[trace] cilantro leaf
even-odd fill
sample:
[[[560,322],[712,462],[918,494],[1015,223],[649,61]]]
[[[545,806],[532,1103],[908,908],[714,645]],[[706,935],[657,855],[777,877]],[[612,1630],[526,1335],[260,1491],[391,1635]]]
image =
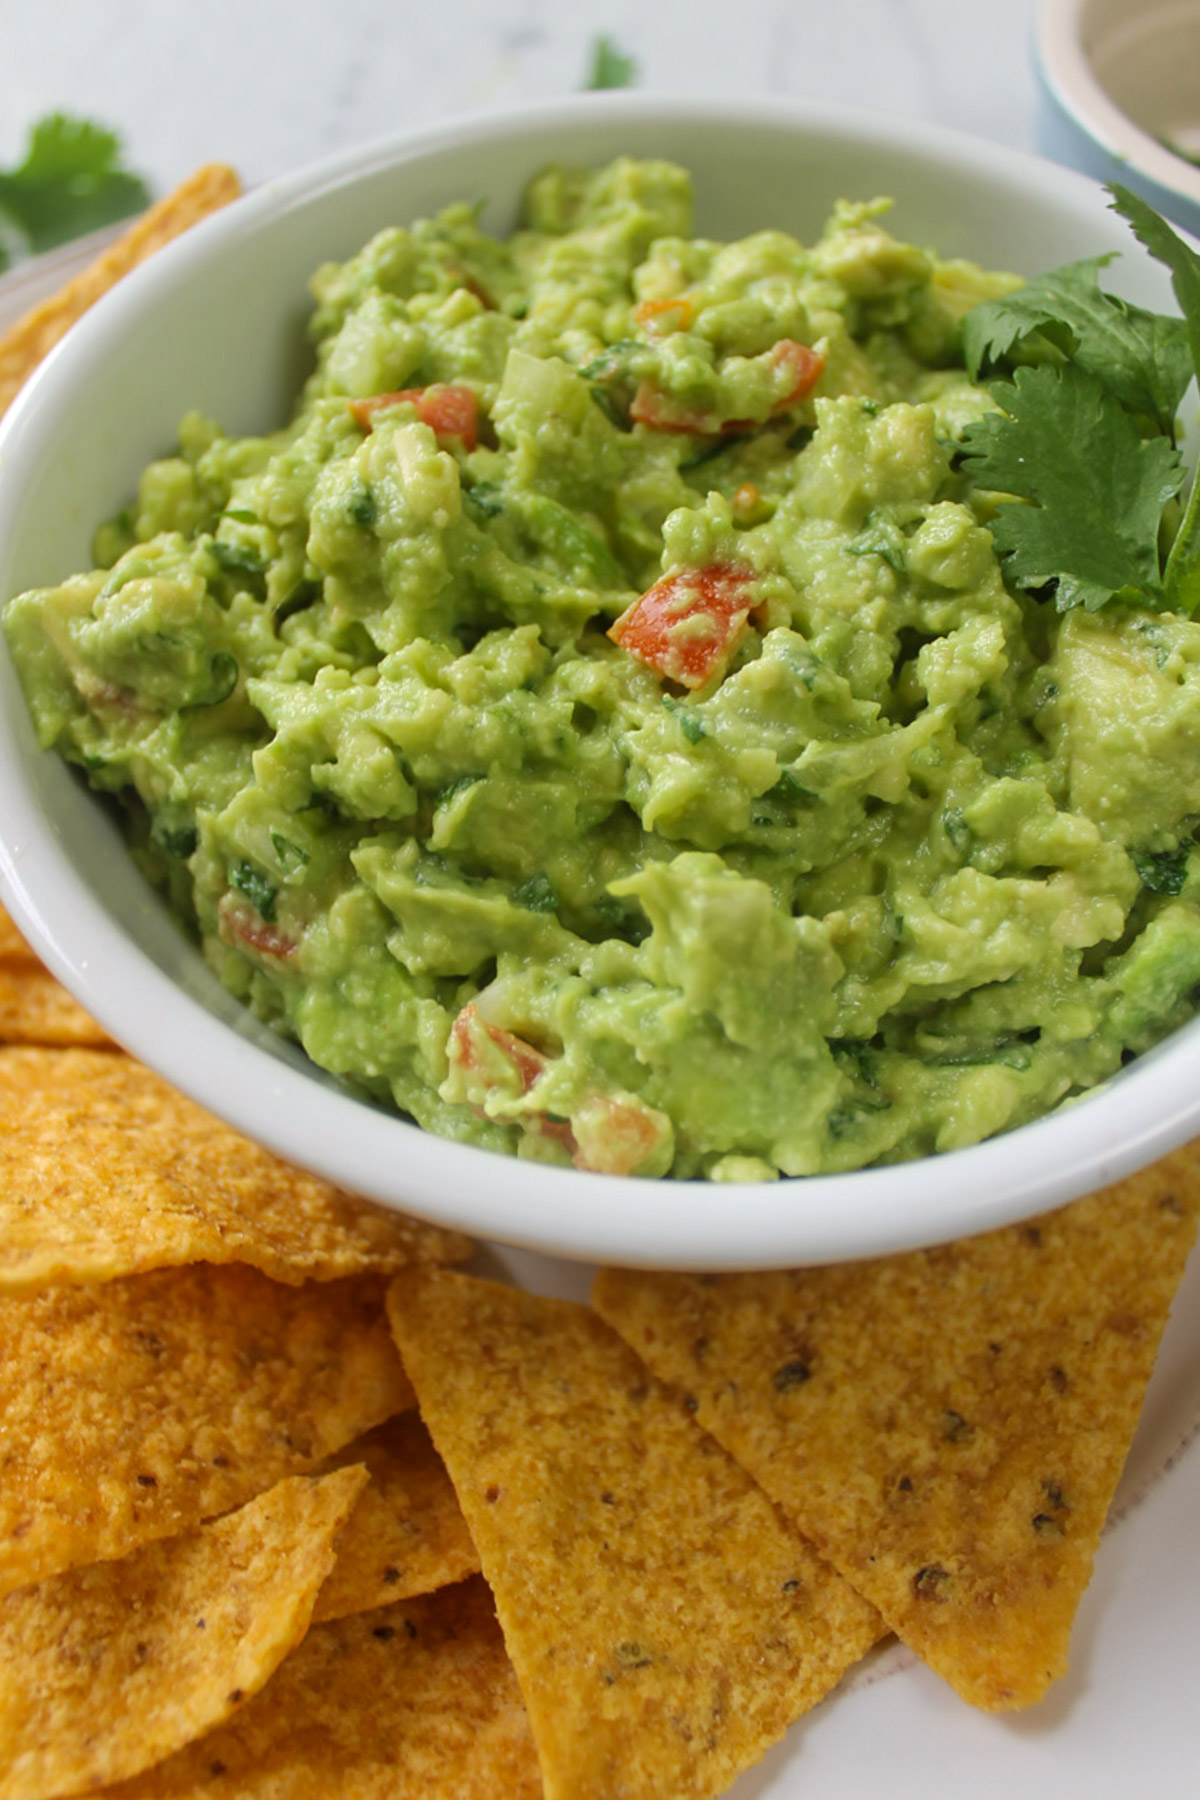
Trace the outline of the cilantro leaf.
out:
[[[637,78],[637,65],[635,59],[624,52],[608,37],[601,35],[593,41],[591,68],[585,86],[589,90],[603,90],[625,88],[635,85]]]
[[[1185,472],[1175,445],[1162,435],[1143,439],[1136,420],[1098,379],[1072,362],[1017,368],[1011,382],[992,383],[991,392],[1002,409],[969,425],[963,434],[966,472],[979,485],[1017,498],[1001,505],[991,530],[1009,582],[1031,591],[1053,583],[1059,611],[1082,605],[1092,611],[1114,598],[1163,605],[1157,534],[1164,505],[1178,492]]]
[[[533,912],[550,914],[557,911],[559,904],[558,896],[548,876],[543,872],[538,872],[512,890],[511,897],[513,904]]]
[[[143,209],[151,200],[143,180],[121,166],[119,141],[114,133],[89,121],[57,113],[39,121],[33,128],[24,160],[13,170],[0,172],[0,225],[18,236],[27,252],[37,254]]]
[[[1170,270],[1174,293],[1185,319],[1193,366],[1200,371],[1200,259],[1159,214],[1130,190],[1113,182],[1108,188],[1114,197],[1112,206],[1130,225],[1135,235],[1147,250]]]
[[[973,380],[984,370],[1011,367],[1013,360],[1036,352],[1038,338],[1097,377],[1129,411],[1150,417],[1164,434],[1172,435],[1176,413],[1193,373],[1187,326],[1180,319],[1147,311],[1100,289],[1097,272],[1112,260],[1111,254],[1075,262],[1031,280],[1023,288],[972,309],[963,322],[963,348]]]
[[[1186,884],[1188,872],[1189,846],[1185,844],[1172,849],[1157,851],[1142,851],[1131,847],[1129,852],[1142,884],[1148,891],[1173,897],[1179,895]]]
[[[242,894],[258,912],[265,922],[274,922],[276,917],[277,890],[274,884],[249,860],[240,859],[229,868],[228,875],[230,886]]]
[[[1114,209],[1125,218],[1144,247],[1170,270],[1174,294],[1185,319],[1192,362],[1200,378],[1200,258],[1157,213],[1128,188],[1110,183]],[[1200,610],[1200,477],[1193,480],[1190,496],[1167,561],[1164,582],[1169,606],[1191,616]]]

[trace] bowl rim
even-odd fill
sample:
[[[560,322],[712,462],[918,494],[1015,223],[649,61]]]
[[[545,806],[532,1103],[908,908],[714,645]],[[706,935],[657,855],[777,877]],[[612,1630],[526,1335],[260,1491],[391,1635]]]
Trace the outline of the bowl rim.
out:
[[[1034,27],[1035,48],[1041,76],[1056,103],[1080,130],[1114,158],[1156,181],[1164,190],[1172,190],[1200,206],[1200,169],[1169,150],[1117,105],[1097,76],[1085,41],[1088,16],[1095,6],[1095,0],[1040,0]],[[1159,9],[1178,11],[1178,5]]]
[[[492,1239],[578,1260],[693,1269],[767,1268],[879,1255],[962,1236],[1025,1219],[1124,1176],[1200,1131],[1200,1087],[1191,1076],[1191,1048],[1200,1042],[1200,1019],[1137,1060],[1120,1078],[1028,1125],[968,1148],[883,1167],[758,1184],[660,1181],[551,1168],[443,1139],[359,1100],[267,1052],[185,992],[130,942],[87,889],[39,808],[12,738],[0,720],[0,812],[8,821],[0,840],[0,897],[53,972],[122,1044],[208,1110],[292,1162],[391,1206]],[[210,247],[344,183],[417,155],[541,130],[567,132],[585,117],[644,122],[649,116],[756,128],[768,122],[887,150],[900,145],[1098,207],[1098,185],[1055,164],[936,125],[843,107],[618,93],[582,96],[437,123],[360,146],[263,185],[168,246],[106,296],[52,352],[0,423],[0,468],[43,428],[47,410],[67,404],[75,375],[207,257]],[[113,989],[113,963],[134,966],[137,996]],[[165,1044],[156,1021],[165,1007],[179,1023]],[[12,515],[0,480],[0,540]]]

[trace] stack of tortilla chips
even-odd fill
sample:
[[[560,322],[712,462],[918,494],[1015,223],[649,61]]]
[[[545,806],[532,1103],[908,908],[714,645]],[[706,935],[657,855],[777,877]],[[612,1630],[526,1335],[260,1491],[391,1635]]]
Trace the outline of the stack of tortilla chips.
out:
[[[137,1800],[429,1800],[703,1800],[722,1791],[891,1631],[974,1704],[990,1710],[1028,1705],[1066,1668],[1068,1637],[1200,1213],[1200,1156],[1194,1148],[1043,1220],[953,1245],[864,1264],[757,1275],[699,1276],[601,1271],[590,1308],[541,1298],[455,1270],[468,1240],[378,1209],[288,1167],[209,1117],[119,1050],[41,967],[0,912],[0,1800],[47,1800],[88,1791]],[[55,303],[15,341],[36,346],[65,316]],[[230,195],[208,175],[206,205]]]
[[[0,914],[0,956],[12,983],[0,1054],[0,1800],[40,1800],[97,1790],[132,1800],[453,1796],[655,1800],[718,1795],[891,1630],[979,1707],[1028,1705],[1065,1669],[1068,1636],[1200,1211],[1200,1161],[1193,1150],[1033,1224],[874,1263],[756,1275],[700,1276],[601,1271],[593,1310],[454,1271],[468,1241],[364,1203],[288,1167],[210,1118],[116,1048],[85,1044],[84,1021],[37,965]]]

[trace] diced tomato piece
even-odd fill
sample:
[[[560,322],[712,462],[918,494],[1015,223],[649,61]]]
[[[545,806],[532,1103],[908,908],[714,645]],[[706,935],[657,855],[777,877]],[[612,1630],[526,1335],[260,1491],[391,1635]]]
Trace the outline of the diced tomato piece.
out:
[[[491,294],[475,277],[462,270],[456,270],[453,277],[461,287],[478,299],[485,310],[494,311],[498,310],[497,304]]]
[[[631,418],[653,430],[687,432],[699,435],[712,434],[725,429],[713,423],[711,417],[688,408],[665,394],[652,381],[644,380],[639,383],[630,407]]]
[[[500,1089],[512,1100],[528,1094],[545,1070],[549,1060],[530,1043],[482,1018],[473,1002],[464,1007],[455,1018],[447,1048],[450,1062],[467,1075],[467,1102],[479,1115],[486,1116],[485,1101]],[[555,1139],[574,1152],[574,1139],[568,1122],[533,1113],[521,1115],[521,1126],[539,1135]]]
[[[623,1175],[632,1174],[672,1137],[672,1127],[668,1118],[635,1096],[597,1095],[587,1101],[572,1115],[571,1124],[575,1139],[574,1162],[577,1167],[595,1172]]]
[[[753,430],[760,421],[742,418],[717,421],[712,416],[687,407],[663,392],[650,380],[642,380],[630,407],[630,418],[654,430],[683,431],[699,435],[734,435]],[[785,374],[790,381],[789,389],[772,406],[770,416],[775,417],[797,405],[811,393],[824,370],[826,360],[823,353],[790,339],[777,340],[768,355],[772,366]]]
[[[299,947],[298,941],[274,923],[265,920],[252,908],[241,903],[228,894],[219,907],[220,936],[234,947],[277,960],[288,960],[295,956]]]
[[[568,1120],[537,1112],[522,1112],[516,1121],[526,1132],[561,1143],[579,1169],[618,1174],[632,1173],[666,1145],[673,1132],[669,1119],[633,1095],[593,1095]],[[509,1099],[521,1098],[535,1088],[551,1060],[524,1040],[480,1017],[476,1004],[470,1003],[456,1016],[447,1046],[449,1058],[467,1077],[465,1099],[480,1116],[487,1116],[486,1101],[502,1090]]]
[[[637,600],[610,627],[608,635],[625,650],[662,675],[689,688],[700,687],[728,662],[755,604],[747,588],[752,579],[750,571],[732,564],[715,564],[700,570],[681,570],[663,578]]]
[[[668,329],[686,330],[693,320],[693,303],[687,295],[681,295],[669,298],[643,300],[634,308],[633,317],[636,324],[645,328],[652,328],[660,323]]]
[[[374,415],[383,408],[404,402],[414,405],[422,422],[428,425],[439,438],[460,442],[465,451],[474,450],[478,440],[478,408],[475,391],[461,384],[435,384],[425,388],[402,390],[349,401],[349,409],[363,430],[373,429]]]
[[[793,340],[781,339],[774,346],[770,354],[773,362],[792,376],[794,384],[784,398],[774,404],[773,413],[783,412],[798,404],[810,395],[824,371],[826,364],[825,354]]]
[[[449,1051],[451,1057],[466,1069],[475,1072],[482,1071],[495,1060],[489,1053],[489,1047],[494,1047],[517,1074],[520,1094],[527,1093],[547,1066],[547,1058],[530,1044],[504,1029],[488,1022],[480,1017],[477,1006],[468,1003],[457,1016],[452,1027]]]
[[[419,416],[439,437],[459,440],[466,451],[474,450],[478,437],[478,412],[476,395],[473,390],[460,384],[441,384],[423,390],[417,403]]]

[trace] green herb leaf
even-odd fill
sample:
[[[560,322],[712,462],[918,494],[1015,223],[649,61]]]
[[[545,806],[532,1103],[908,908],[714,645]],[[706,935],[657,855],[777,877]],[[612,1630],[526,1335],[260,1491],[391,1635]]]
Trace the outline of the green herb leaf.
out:
[[[692,744],[698,743],[708,734],[704,721],[695,711],[665,693],[662,697],[663,705],[674,717],[687,741]]]
[[[0,223],[17,232],[30,253],[37,254],[146,208],[151,194],[142,179],[121,166],[120,142],[114,133],[90,121],[56,113],[35,123],[24,160],[13,170],[0,173]]]
[[[1121,184],[1110,184],[1114,209],[1125,218],[1144,247],[1170,270],[1173,290],[1185,320],[1191,357],[1196,373],[1200,378],[1200,258],[1152,208]],[[1200,610],[1200,477],[1193,480],[1190,496],[1167,561],[1163,580],[1169,606],[1190,616]]]
[[[271,843],[281,867],[287,873],[293,873],[307,865],[310,859],[308,852],[281,833],[272,828],[270,832]]]
[[[538,872],[512,890],[511,899],[514,904],[528,910],[539,913],[555,913],[558,908],[558,897],[546,873]]]
[[[882,515],[871,518],[862,530],[844,546],[847,553],[856,556],[875,555],[901,576],[907,572],[906,548],[903,533],[894,521]]]
[[[1185,319],[1192,360],[1195,368],[1200,371],[1200,259],[1158,213],[1127,188],[1113,182],[1108,187],[1113,196],[1112,209],[1125,218],[1144,247],[1170,270],[1173,290]]]
[[[1129,853],[1143,886],[1149,891],[1159,895],[1176,896],[1182,892],[1187,880],[1189,847],[1181,845],[1173,849],[1158,851],[1142,851],[1131,849]]]
[[[638,71],[635,59],[624,52],[608,37],[603,35],[596,38],[593,43],[590,71],[585,86],[588,90],[619,89],[635,85]]]
[[[250,901],[265,922],[274,922],[276,915],[276,887],[251,861],[243,859],[233,864],[229,871],[230,885]]]
[[[156,826],[152,834],[155,842],[159,844],[168,855],[185,860],[193,854],[198,844],[198,833],[194,825],[186,825],[178,828]]]
[[[945,809],[941,816],[941,822],[947,838],[952,847],[957,851],[964,852],[970,847],[974,835],[966,821],[960,808],[951,806]]]
[[[277,635],[282,626],[290,617],[314,604],[323,594],[323,582],[306,578],[300,580],[296,586],[276,604],[271,616],[272,628]]]
[[[378,520],[378,502],[372,489],[363,482],[359,482],[351,491],[347,501],[347,513],[353,522],[364,528],[371,528]]]
[[[227,542],[213,537],[209,545],[212,556],[222,570],[231,573],[263,574],[268,566],[261,554],[252,546]]]
[[[453,779],[438,790],[434,798],[434,805],[439,808],[448,804],[469,789],[485,779],[484,775],[477,773],[468,773]]]
[[[1015,292],[975,307],[963,321],[963,349],[973,379],[983,372],[1007,368],[1039,338],[1097,378],[1130,411],[1150,417],[1165,435],[1172,436],[1176,414],[1192,375],[1187,329],[1182,320],[1149,312],[1100,289],[1097,278],[1098,270],[1113,260],[1111,254],[1073,263],[1034,279]]]
[[[1008,581],[1017,588],[1035,590],[1054,583],[1058,610],[1081,605],[1093,611],[1115,597],[1159,607],[1164,603],[1158,556],[1158,533],[1163,507],[1177,493],[1185,474],[1175,446],[1164,437],[1142,438],[1136,420],[1095,377],[1072,363],[1017,368],[1012,381],[992,384],[991,391],[1002,409],[973,423],[963,432],[965,470],[978,485],[1029,503],[1002,503],[991,529]]]
[[[498,517],[504,510],[504,499],[498,484],[486,481],[479,481],[464,489],[465,496],[470,505],[484,518]]]
[[[190,704],[205,707],[219,705],[231,696],[237,686],[240,671],[237,659],[230,652],[218,651],[211,657],[209,666],[210,678],[207,690],[202,697]]]

